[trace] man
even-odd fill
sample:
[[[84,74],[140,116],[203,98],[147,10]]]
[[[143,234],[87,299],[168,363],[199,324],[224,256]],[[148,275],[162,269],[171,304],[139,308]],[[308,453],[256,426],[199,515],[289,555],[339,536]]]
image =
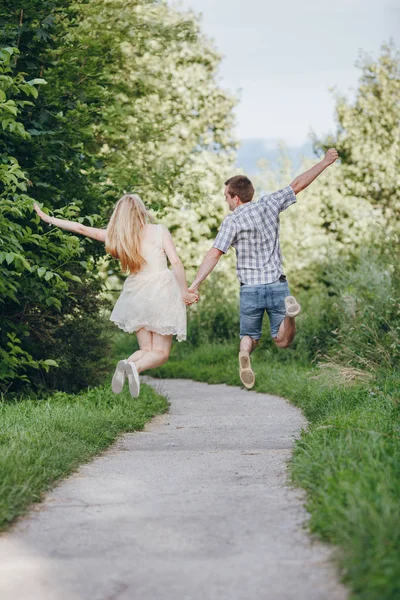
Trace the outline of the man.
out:
[[[271,335],[276,345],[281,348],[287,348],[295,337],[295,317],[300,313],[300,306],[290,292],[282,267],[282,258],[279,240],[279,213],[296,202],[296,195],[310,185],[325,169],[338,159],[338,152],[332,147],[318,164],[299,176],[288,186],[278,191],[263,197],[256,203],[252,202],[254,191],[253,185],[247,177],[239,175],[232,177],[225,182],[225,198],[231,212],[224,220],[212,247],[206,255],[190,288],[190,292],[198,293],[200,285],[215,267],[221,256],[227,252],[230,246],[235,247],[237,262],[236,270],[240,285],[240,333],[239,372],[242,383],[249,389],[254,386],[255,376],[251,367],[250,356],[261,336],[263,316],[266,311],[270,322]]]

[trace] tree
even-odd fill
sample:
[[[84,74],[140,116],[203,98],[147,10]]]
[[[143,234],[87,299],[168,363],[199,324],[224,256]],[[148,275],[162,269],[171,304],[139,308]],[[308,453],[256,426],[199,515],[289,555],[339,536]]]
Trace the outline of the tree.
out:
[[[400,63],[399,56],[394,47],[385,45],[377,62],[365,57],[361,63],[361,78],[354,102],[350,103],[342,96],[337,96],[336,114],[338,126],[335,134],[321,139],[313,138],[316,152],[322,155],[330,146],[338,149],[340,160],[334,167],[325,172],[299,196],[297,204],[282,215],[281,239],[288,272],[294,285],[307,288],[313,285],[327,263],[355,256],[367,245],[387,243],[390,239],[394,239],[399,230],[400,194],[398,185],[400,130]],[[281,168],[276,173],[270,170],[268,164],[261,165],[261,170],[257,178],[258,189],[271,191],[288,184],[294,175],[290,161],[282,147]],[[303,161],[302,170],[310,167],[314,161]]]
[[[4,136],[1,148],[18,166],[20,178],[29,184],[29,196],[19,216],[21,228],[33,235],[42,246],[34,250],[35,278],[19,278],[14,303],[9,296],[2,322],[25,331],[19,347],[37,363],[46,355],[61,365],[56,378],[67,386],[78,373],[77,365],[86,347],[77,337],[72,342],[77,358],[76,364],[65,359],[70,349],[73,332],[92,328],[100,309],[99,284],[92,276],[102,250],[99,245],[63,232],[44,229],[28,211],[33,197],[58,214],[81,220],[80,214],[101,213],[96,222],[105,224],[114,203],[125,190],[141,192],[147,204],[164,216],[175,232],[184,262],[197,266],[203,248],[196,247],[202,236],[212,237],[223,216],[222,183],[232,163],[234,143],[231,132],[233,100],[220,89],[216,78],[219,56],[201,34],[193,15],[180,12],[157,0],[92,0],[88,1],[34,0],[17,5],[6,0],[0,8],[2,20],[1,41],[19,47],[18,59],[10,62],[13,77],[45,78],[47,83],[33,104],[20,103],[14,131]],[[33,280],[37,286],[27,308],[19,309]],[[87,368],[76,377],[78,386],[93,380]],[[28,239],[21,238],[21,258],[31,251]],[[93,364],[92,374],[108,348],[104,343]],[[46,241],[60,244],[61,252],[46,251]],[[32,382],[33,375],[19,362],[20,374]],[[54,291],[51,302],[40,289],[48,284]],[[12,202],[21,209],[20,198],[13,197]],[[14,274],[9,271],[5,274],[9,285]],[[8,214],[5,229],[9,227],[13,217]]]
[[[375,61],[367,55],[362,55],[359,65],[361,69],[360,83],[354,103],[349,103],[344,96],[337,95],[336,117],[338,129],[335,135],[319,140],[315,139],[316,150],[324,150],[333,145],[337,147],[341,160],[341,176],[337,187],[341,196],[350,202],[355,198],[369,202],[376,211],[376,215],[382,214],[389,228],[397,229],[400,219],[400,191],[398,174],[400,167],[400,54],[393,44],[383,44],[379,58]]]
[[[98,53],[109,66],[113,98],[104,108],[101,125],[96,129],[104,143],[100,154],[104,161],[109,193],[105,196],[104,213],[109,214],[111,201],[110,193],[113,189],[113,199],[124,191],[137,191],[175,233],[176,241],[186,266],[197,268],[203,252],[209,245],[224,215],[223,183],[233,167],[235,143],[232,133],[234,99],[220,89],[217,78],[220,57],[207,39],[201,34],[198,21],[192,15],[172,8],[166,2],[111,0],[105,4],[102,0],[93,0],[85,8],[78,27],[71,30],[71,40],[84,40],[88,46],[99,46]],[[112,66],[109,57],[110,52],[114,56]]]
[[[0,194],[1,198],[0,215],[0,354],[1,358],[0,379],[0,392],[6,392],[11,386],[17,390],[33,381],[40,384],[51,367],[55,367],[65,348],[59,337],[55,340],[55,332],[59,333],[76,312],[78,304],[82,304],[82,297],[71,298],[71,283],[84,289],[86,284],[76,275],[75,265],[84,260],[82,248],[75,237],[65,238],[61,232],[56,230],[43,232],[37,225],[38,220],[32,211],[33,200],[27,193],[31,184],[15,157],[9,153],[18,145],[18,140],[30,141],[30,136],[19,119],[20,111],[34,105],[29,98],[38,98],[37,86],[46,82],[42,79],[27,81],[21,73],[12,77],[12,62],[18,54],[17,49],[8,47],[0,50],[0,119],[2,126],[0,165]],[[76,355],[87,352],[87,343],[79,341],[81,350],[75,347]],[[67,218],[75,213],[73,207],[62,212]],[[79,381],[88,381],[87,376]],[[97,313],[100,307],[97,300]]]

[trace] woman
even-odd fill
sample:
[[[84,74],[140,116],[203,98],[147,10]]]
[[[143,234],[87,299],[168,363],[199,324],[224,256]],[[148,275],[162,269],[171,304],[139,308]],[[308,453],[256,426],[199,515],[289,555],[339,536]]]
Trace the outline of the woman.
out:
[[[116,394],[121,393],[126,376],[128,376],[130,393],[134,397],[138,397],[140,390],[139,374],[143,371],[164,364],[169,358],[173,335],[177,336],[178,341],[186,340],[186,305],[197,301],[198,297],[188,291],[185,273],[182,263],[178,256],[170,233],[163,225],[151,223],[150,215],[140,197],[135,194],[126,194],[117,202],[106,230],[86,226],[79,223],[48,216],[35,204],[34,209],[43,221],[70,231],[81,234],[105,243],[106,251],[119,260],[123,271],[129,273],[110,318],[118,327],[130,333],[136,332],[140,349],[124,360],[118,362],[112,381],[112,389]],[[172,273],[167,264],[167,257],[171,265]]]

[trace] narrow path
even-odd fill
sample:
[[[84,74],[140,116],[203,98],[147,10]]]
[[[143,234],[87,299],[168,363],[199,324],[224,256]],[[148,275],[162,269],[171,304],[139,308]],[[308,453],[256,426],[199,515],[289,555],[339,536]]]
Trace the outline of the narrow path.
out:
[[[306,517],[301,493],[286,486],[286,462],[290,456],[293,440],[305,423],[300,411],[281,398],[254,393],[223,385],[210,385],[180,380],[154,381],[150,383],[171,399],[171,413],[155,419],[145,432],[125,435],[107,452],[82,468],[47,495],[45,501],[8,533],[0,537],[0,596],[2,600],[313,600],[344,600],[348,595],[339,584],[326,547],[310,540],[303,527]]]

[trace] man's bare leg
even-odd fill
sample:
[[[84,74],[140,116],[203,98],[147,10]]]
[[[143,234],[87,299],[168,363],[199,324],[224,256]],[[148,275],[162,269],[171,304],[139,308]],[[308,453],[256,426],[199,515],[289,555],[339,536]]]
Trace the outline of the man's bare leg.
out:
[[[249,336],[244,336],[241,340],[240,344],[239,359],[239,370],[240,378],[242,382],[247,389],[251,389],[254,385],[255,381],[255,376],[253,371],[251,367],[250,355],[258,343],[258,340],[255,340]]]
[[[245,336],[241,339],[240,344],[240,349],[241,351],[245,351],[251,354],[257,345],[259,340],[254,339],[249,336]]]
[[[295,318],[290,317],[286,316],[282,322],[279,328],[277,336],[273,339],[276,345],[281,348],[285,348],[289,347],[295,336],[296,331]]]

